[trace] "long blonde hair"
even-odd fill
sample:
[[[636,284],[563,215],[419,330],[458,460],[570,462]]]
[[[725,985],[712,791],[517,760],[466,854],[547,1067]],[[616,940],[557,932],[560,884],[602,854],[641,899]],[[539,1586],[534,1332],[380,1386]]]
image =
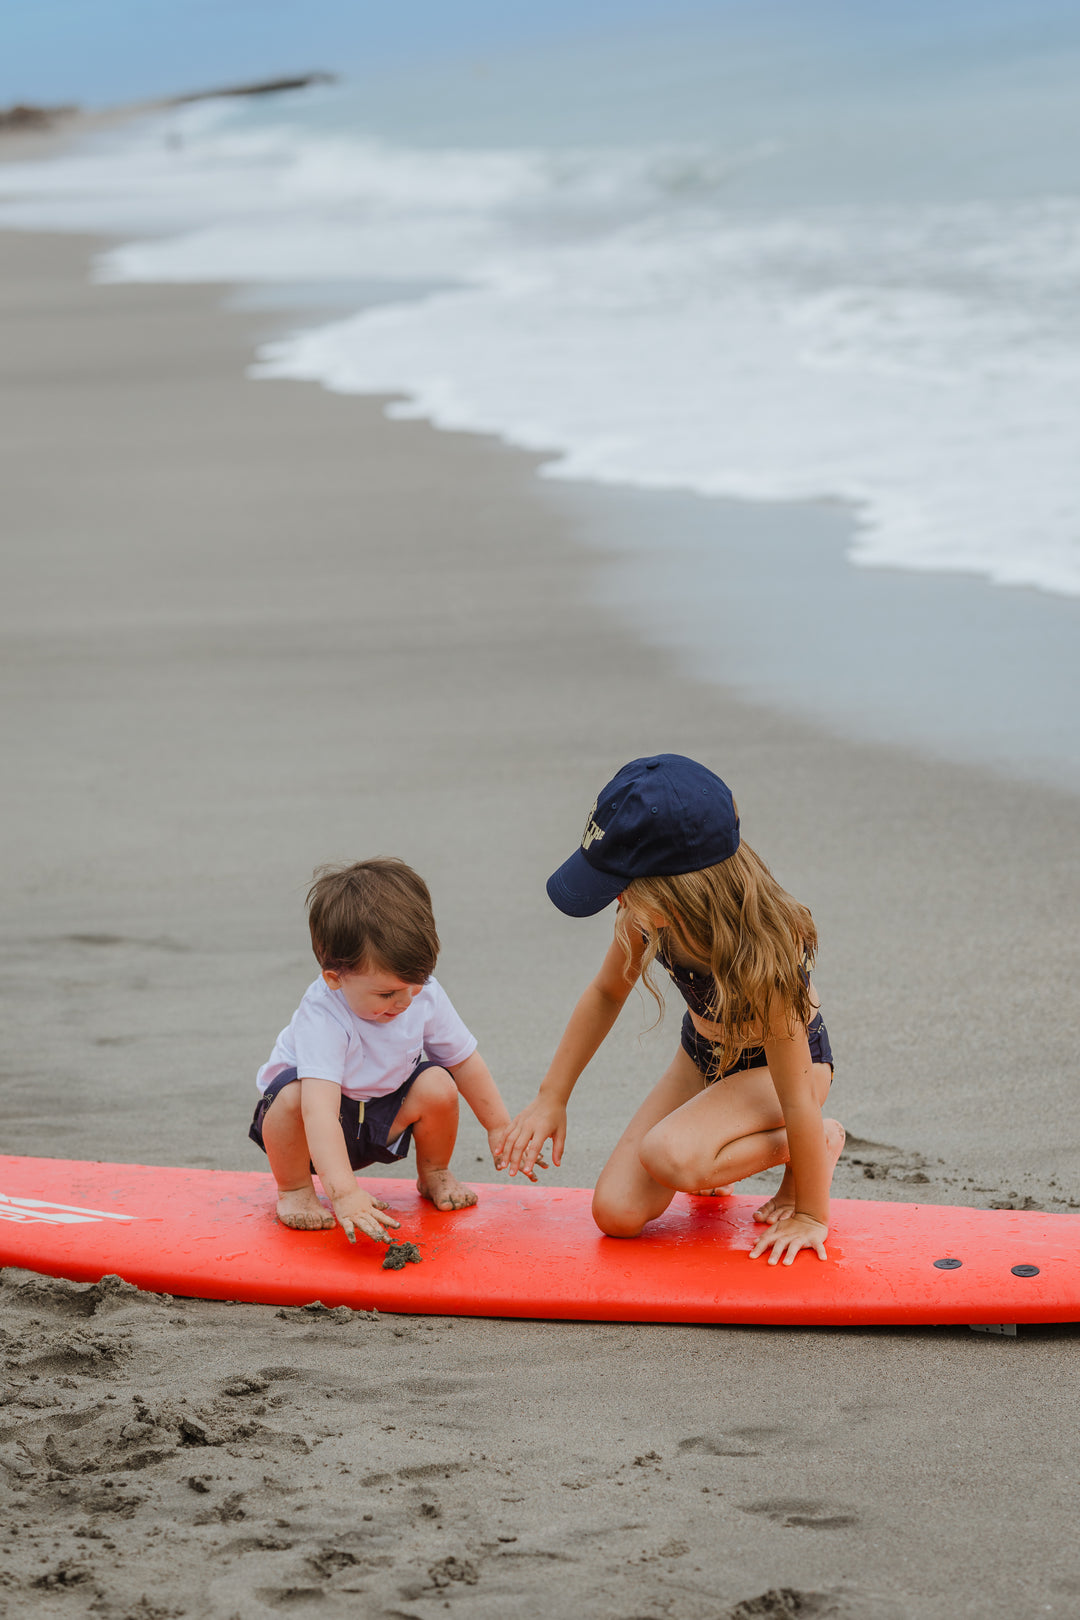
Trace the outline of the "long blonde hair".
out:
[[[657,1003],[659,1024],[665,1006],[649,971],[658,954],[711,974],[715,987],[709,1018],[720,1027],[719,1066],[731,1067],[747,1045],[759,1042],[770,1029],[777,1005],[783,1010],[789,1030],[809,1023],[814,1014],[806,977],[817,950],[817,932],[810,912],[780,886],[757,854],[743,841],[733,856],[717,865],[680,875],[637,878],[627,883],[616,924],[616,935],[625,951],[628,976],[641,934],[646,937],[641,980]]]

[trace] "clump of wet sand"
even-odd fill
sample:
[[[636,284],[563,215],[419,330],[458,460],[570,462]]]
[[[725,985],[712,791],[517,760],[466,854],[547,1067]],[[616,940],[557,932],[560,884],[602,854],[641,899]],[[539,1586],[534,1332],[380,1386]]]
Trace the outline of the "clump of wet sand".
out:
[[[382,1263],[382,1270],[400,1270],[410,1263],[416,1264],[421,1262],[422,1258],[418,1247],[413,1242],[404,1241],[389,1243],[385,1257]]]

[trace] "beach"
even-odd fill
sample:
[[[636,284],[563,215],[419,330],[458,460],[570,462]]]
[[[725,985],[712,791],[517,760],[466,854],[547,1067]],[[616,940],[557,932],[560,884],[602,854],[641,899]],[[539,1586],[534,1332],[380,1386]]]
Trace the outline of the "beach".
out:
[[[5,1152],[234,1169],[263,1168],[246,1135],[257,1069],[313,974],[302,903],[317,863],[399,853],[430,881],[444,949],[438,971],[515,1111],[532,1096],[571,1006],[608,944],[610,917],[571,923],[546,902],[544,879],[572,849],[595,791],[626,759],[660,750],[701,757],[734,787],[745,836],[814,915],[822,938],[817,980],[838,1065],[830,1107],[850,1131],[836,1195],[1067,1210],[1080,1208],[1075,1117],[1078,945],[1077,799],[1067,789],[827,728],[802,711],[697,677],[622,610],[618,551],[582,544],[567,484],[555,502],[535,477],[542,459],[482,437],[385,417],[383,401],[244,375],[282,316],[225,309],[225,286],[92,285],[90,237],[0,235],[0,401],[6,502],[3,591],[7,856],[4,864]],[[707,1620],[826,1615],[872,1620],[1076,1614],[1080,1577],[1072,1523],[1075,1327],[1023,1329],[1014,1341],[953,1329],[826,1331],[430,1319],[217,1304],[56,1283],[7,1270],[0,1298],[7,1368],[0,1428],[0,1484],[8,1525],[0,1613],[157,1620],[169,1616],[506,1614]],[[678,1037],[674,1007],[659,1031],[635,998],[575,1094],[561,1184],[588,1186]],[[476,1122],[464,1120],[457,1162],[477,1185],[495,1179]],[[829,642],[829,604],[808,579],[804,659]],[[796,529],[809,510],[793,503],[774,517]]]

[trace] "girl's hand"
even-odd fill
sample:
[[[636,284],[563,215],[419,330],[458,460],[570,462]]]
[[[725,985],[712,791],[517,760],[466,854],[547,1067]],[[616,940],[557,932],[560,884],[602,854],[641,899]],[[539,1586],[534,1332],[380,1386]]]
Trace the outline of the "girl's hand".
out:
[[[778,1218],[758,1240],[750,1253],[750,1259],[757,1258],[771,1248],[768,1263],[773,1266],[782,1260],[785,1265],[791,1265],[800,1249],[813,1249],[821,1260],[827,1259],[824,1243],[828,1233],[827,1225],[807,1215],[796,1212]]]
[[[374,1199],[359,1186],[332,1201],[334,1213],[350,1243],[355,1243],[357,1227],[375,1241],[389,1242],[392,1234],[386,1228],[398,1229],[401,1223],[391,1215],[382,1213],[390,1207],[384,1202]]]
[[[496,1169],[500,1170],[504,1167],[503,1162],[503,1150],[506,1137],[513,1128],[512,1123],[488,1131],[488,1140]],[[539,1156],[535,1161],[535,1167],[539,1169],[548,1169],[548,1162]],[[522,1166],[522,1172],[534,1183],[537,1179],[536,1174]]]
[[[511,1177],[519,1171],[534,1181],[533,1167],[548,1168],[541,1156],[545,1142],[550,1138],[552,1145],[551,1161],[558,1168],[565,1143],[567,1118],[566,1107],[539,1097],[514,1119],[506,1130],[502,1143],[495,1150],[496,1169],[509,1169]]]

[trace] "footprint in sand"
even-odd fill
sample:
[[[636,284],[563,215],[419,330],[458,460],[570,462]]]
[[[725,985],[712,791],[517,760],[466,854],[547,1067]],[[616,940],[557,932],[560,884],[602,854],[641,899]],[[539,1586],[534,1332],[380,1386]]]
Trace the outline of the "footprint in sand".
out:
[[[772,1499],[752,1504],[740,1504],[741,1511],[751,1514],[762,1515],[786,1528],[801,1528],[825,1530],[839,1529],[853,1526],[859,1522],[859,1514],[844,1510],[837,1511],[832,1505],[815,1500],[793,1499]]]

